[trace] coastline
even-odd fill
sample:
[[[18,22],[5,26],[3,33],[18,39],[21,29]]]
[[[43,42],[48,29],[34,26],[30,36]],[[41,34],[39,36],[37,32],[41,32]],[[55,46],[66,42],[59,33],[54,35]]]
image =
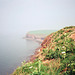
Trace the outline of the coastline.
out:
[[[37,41],[34,39],[26,38],[22,38],[28,40],[32,40],[40,44],[40,46],[35,49],[32,55],[30,55],[26,58],[27,59],[22,61],[20,67],[25,60],[25,63],[32,62],[36,59],[36,57],[39,52],[40,47],[41,49],[41,44],[42,42],[41,41]],[[15,68],[13,72],[12,70],[12,73],[9,74],[12,75],[15,70],[16,72],[16,70]],[[19,67],[18,65],[17,68]]]
[[[36,48],[34,52],[34,54],[29,56],[29,60],[25,61],[27,62],[25,63],[32,62],[37,58],[35,57],[39,54],[41,46],[37,48]]]
[[[20,67],[18,71],[18,68],[14,73],[14,75],[19,73],[22,74],[28,74],[26,75],[33,74],[39,74],[39,71],[41,75],[42,73],[46,75],[46,74],[50,74],[50,73],[54,75],[57,74],[68,74],[66,75],[70,74],[74,74],[75,73],[74,69],[74,65],[73,65],[69,68],[68,64],[69,66],[69,64],[73,64],[74,60],[75,46],[74,48],[75,44],[74,45],[75,41],[75,28],[73,27],[66,27],[54,33],[52,33],[45,38],[42,43],[39,44],[41,44],[40,47],[39,47],[34,50],[36,51],[32,53],[35,53],[29,57],[31,58],[26,62],[25,61],[24,66]],[[43,70],[45,66],[47,70],[48,71],[42,71],[42,68]],[[29,39],[33,40],[34,36],[33,38],[31,38]],[[43,67],[39,67],[42,65],[43,65]],[[62,51],[61,49],[62,47],[63,49]],[[36,40],[35,38],[34,42]],[[64,46],[62,45],[63,43],[64,45]],[[71,53],[71,54],[69,53],[70,51]],[[60,70],[59,72],[57,71]],[[66,62],[64,62],[65,60]],[[67,62],[67,66],[66,63]],[[36,64],[37,62],[37,66]],[[63,65],[64,63],[65,65]],[[64,66],[64,68],[62,67]],[[36,67],[36,71],[35,69]],[[60,48],[59,47],[60,45]],[[25,72],[22,72],[23,71]],[[73,73],[70,73],[71,72]]]
[[[47,35],[45,34],[32,34],[28,33],[24,36],[26,37],[23,37],[23,39],[32,40],[37,42],[42,43],[45,38]]]
[[[28,38],[23,38],[27,40],[32,40],[40,44],[40,46],[35,49],[34,54],[29,56],[29,60],[27,62],[26,60],[26,64],[28,62],[32,62],[36,59],[37,53],[38,55],[42,46],[41,45],[41,43],[44,41],[42,39],[38,39],[40,40],[36,39]]]
[[[42,43],[44,41],[41,39],[37,39],[29,38],[25,37],[24,39],[28,40],[32,40],[37,42],[38,43]]]
[[[44,40],[47,36],[48,35],[43,34],[33,34],[27,33],[25,37],[23,37],[23,39],[30,40],[34,41],[40,44],[40,46],[39,47],[35,49],[34,54],[29,56],[29,60],[26,61],[26,63],[29,62],[33,62],[36,58],[40,52],[42,48],[42,45],[41,45]]]

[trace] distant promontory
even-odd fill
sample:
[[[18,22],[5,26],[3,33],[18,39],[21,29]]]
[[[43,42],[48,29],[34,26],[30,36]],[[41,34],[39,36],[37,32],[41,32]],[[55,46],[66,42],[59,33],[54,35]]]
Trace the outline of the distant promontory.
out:
[[[57,31],[55,30],[38,30],[34,31],[31,31],[26,34],[25,39],[32,40],[34,40],[38,42],[42,42],[46,36],[53,32]]]

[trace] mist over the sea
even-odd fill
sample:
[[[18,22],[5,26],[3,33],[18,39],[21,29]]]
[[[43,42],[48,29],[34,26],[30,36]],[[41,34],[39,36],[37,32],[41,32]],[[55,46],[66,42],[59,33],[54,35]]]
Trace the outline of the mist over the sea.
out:
[[[19,66],[22,61],[26,59],[26,57],[32,54],[33,54],[34,50],[39,46],[39,44],[33,41],[26,41],[25,39],[21,39],[26,35],[27,32],[37,30],[58,30],[64,28],[62,27],[70,26],[72,26],[70,25],[75,26],[75,0],[0,0],[0,75],[6,75],[7,71],[8,73],[10,72],[11,74],[12,70],[13,70],[18,66]]]
[[[10,35],[3,37],[0,35],[0,75],[7,75],[8,72],[8,74],[13,72],[17,67],[21,65],[21,62],[25,61],[23,60],[28,60],[30,55],[34,54],[35,49],[40,46],[39,45],[37,42],[28,40],[22,39],[22,36],[18,35],[18,36],[14,34],[15,35],[11,35],[10,37]]]

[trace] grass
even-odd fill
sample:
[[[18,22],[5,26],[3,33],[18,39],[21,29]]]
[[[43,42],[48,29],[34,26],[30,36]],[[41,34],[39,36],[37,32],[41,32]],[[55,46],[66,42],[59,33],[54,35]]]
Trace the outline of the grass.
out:
[[[53,34],[51,38],[47,38],[45,39],[48,40],[44,42],[45,49],[44,47],[43,49],[34,61],[35,62],[29,62],[27,63],[23,62],[21,67],[19,67],[14,71],[12,75],[75,75],[75,39],[72,39],[71,36],[73,34],[75,34],[75,26],[70,26],[72,27],[66,27],[56,32],[52,33]],[[47,36],[49,37],[51,35]]]
[[[38,30],[34,31],[30,31],[29,34],[42,34],[49,35],[51,33],[55,32],[57,30]]]

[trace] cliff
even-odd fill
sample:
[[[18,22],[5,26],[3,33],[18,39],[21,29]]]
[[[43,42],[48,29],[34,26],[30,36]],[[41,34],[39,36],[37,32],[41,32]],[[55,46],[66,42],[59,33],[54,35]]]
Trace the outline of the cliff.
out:
[[[34,41],[41,42],[42,43],[45,37],[49,35],[51,33],[57,31],[55,30],[38,30],[34,31],[31,31],[26,34],[25,39],[32,40],[36,40]]]
[[[38,34],[31,34],[27,33],[25,39],[34,40],[39,42],[43,42],[44,38],[48,35],[40,34],[36,35]]]
[[[39,51],[36,51],[35,55],[33,55],[29,61],[27,63],[23,62],[22,66],[18,68],[14,71],[13,75],[25,75],[23,74],[28,75],[75,75],[75,26],[68,26],[70,27],[66,27],[60,30],[53,33],[52,33],[45,38],[41,45],[42,47],[37,50]]]

